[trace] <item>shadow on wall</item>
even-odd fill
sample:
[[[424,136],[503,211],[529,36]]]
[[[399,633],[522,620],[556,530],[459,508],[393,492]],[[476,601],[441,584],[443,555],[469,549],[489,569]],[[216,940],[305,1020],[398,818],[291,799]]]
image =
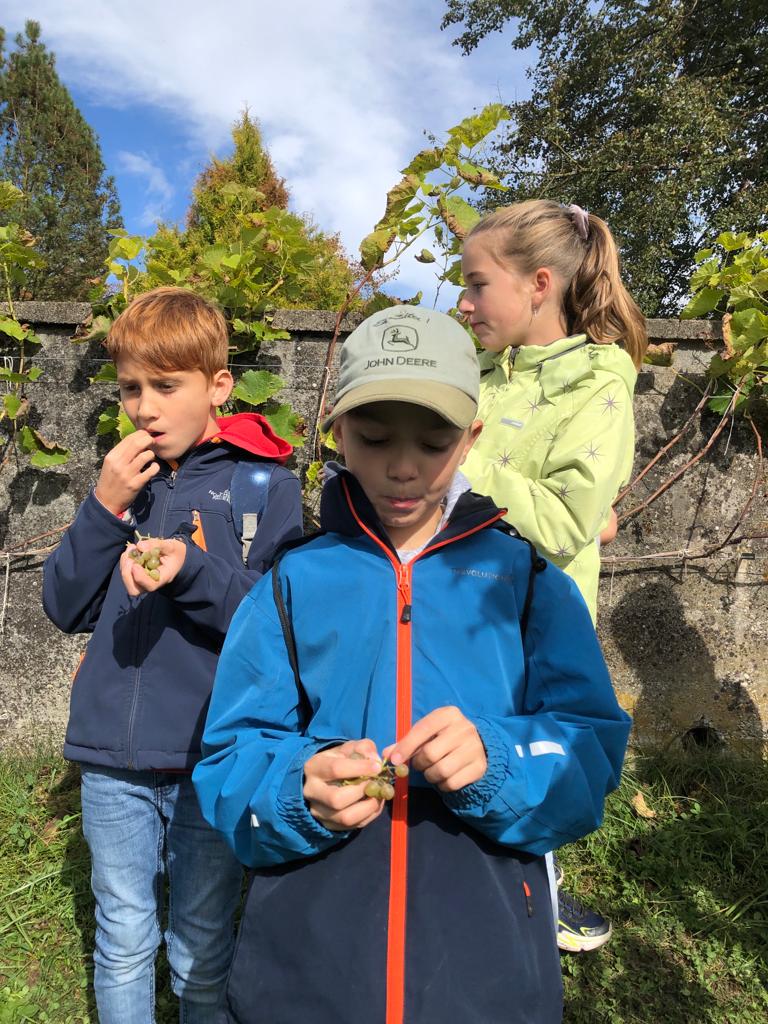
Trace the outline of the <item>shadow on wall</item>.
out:
[[[24,540],[27,536],[10,536],[11,513],[13,512],[14,534],[18,531],[23,517],[30,506],[46,506],[55,501],[68,491],[71,481],[69,475],[62,473],[54,473],[32,468],[25,468],[14,478],[9,487],[10,504],[8,509],[0,511],[0,548]]]
[[[743,754],[761,751],[764,740],[763,725],[757,708],[739,678],[718,678],[709,648],[718,642],[716,634],[707,645],[698,629],[686,620],[685,611],[678,594],[679,585],[670,579],[645,585],[626,595],[610,612],[610,630],[614,641],[636,678],[639,692],[630,709],[634,719],[633,739],[640,744],[663,745],[679,742],[684,746],[709,747],[726,746]]]

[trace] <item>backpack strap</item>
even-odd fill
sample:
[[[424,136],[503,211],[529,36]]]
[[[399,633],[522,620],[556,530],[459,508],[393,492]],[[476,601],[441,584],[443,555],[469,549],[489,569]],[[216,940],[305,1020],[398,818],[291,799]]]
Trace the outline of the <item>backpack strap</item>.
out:
[[[536,547],[532,542],[522,535],[510,524],[503,520],[501,520],[494,524],[494,528],[498,529],[512,537],[522,541],[528,546],[530,557],[530,566],[525,599],[520,619],[520,631],[523,642],[525,639],[529,616],[534,593],[536,575],[545,570],[548,564],[546,560],[538,554]]]
[[[231,505],[235,530],[242,543],[242,551],[243,563],[247,565],[250,549],[259,522],[266,511],[271,477],[275,467],[274,462],[240,461],[236,464],[232,477],[230,487]]]
[[[300,676],[296,642],[291,618],[284,599],[279,570],[281,561],[284,551],[279,551],[272,566],[272,583],[273,597],[283,635],[288,659],[293,673],[297,691],[299,704],[299,713],[302,726],[302,730],[306,728],[312,716],[312,710],[310,702]]]

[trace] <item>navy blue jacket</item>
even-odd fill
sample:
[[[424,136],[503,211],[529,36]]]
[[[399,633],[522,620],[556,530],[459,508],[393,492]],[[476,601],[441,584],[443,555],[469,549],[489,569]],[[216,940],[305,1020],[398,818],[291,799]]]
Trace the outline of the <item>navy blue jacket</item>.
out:
[[[202,729],[218,658],[229,623],[240,602],[270,564],[278,545],[301,534],[300,484],[295,476],[278,464],[271,475],[267,505],[251,546],[247,567],[243,564],[241,543],[233,524],[229,485],[238,460],[259,458],[282,463],[291,450],[260,415],[245,414],[219,419],[220,433],[189,451],[175,469],[165,463],[134,502],[130,515],[121,520],[89,494],[57,549],[47,559],[44,570],[43,604],[48,617],[65,633],[93,633],[73,685],[64,753],[71,760],[116,768],[190,770],[199,759]],[[184,564],[174,581],[153,593],[130,599],[121,578],[118,563],[127,543],[135,539],[135,529],[145,536],[179,537],[189,544]],[[203,535],[191,540],[192,529],[199,521]]]
[[[221,1020],[241,1024],[334,1024],[361,1019],[413,1024],[553,1024],[560,1019],[561,991],[550,900],[541,854],[598,827],[605,796],[618,782],[629,729],[629,718],[618,706],[586,605],[573,582],[550,563],[536,574],[525,637],[520,628],[533,571],[530,547],[498,524],[503,513],[489,499],[467,494],[459,498],[445,528],[408,565],[402,565],[355,478],[344,471],[325,486],[321,516],[326,533],[286,551],[276,571],[294,636],[300,683],[293,675],[270,577],[262,580],[245,599],[232,623],[221,657],[204,736],[204,754],[193,775],[204,816],[220,830],[242,861],[255,866]],[[484,778],[455,793],[440,793],[417,773],[397,781],[394,802],[374,823],[356,832],[330,832],[311,815],[303,797],[303,766],[318,750],[348,739],[371,738],[381,751],[432,709],[455,704],[477,726],[489,762]]]

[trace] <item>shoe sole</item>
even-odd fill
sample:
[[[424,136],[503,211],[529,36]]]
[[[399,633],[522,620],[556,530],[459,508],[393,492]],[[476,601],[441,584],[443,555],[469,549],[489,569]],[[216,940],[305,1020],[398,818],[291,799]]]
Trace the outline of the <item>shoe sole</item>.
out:
[[[558,949],[564,952],[579,953],[586,952],[590,952],[606,944],[612,938],[612,927],[609,925],[609,930],[605,933],[595,936],[580,936],[570,933],[558,931],[557,940]]]

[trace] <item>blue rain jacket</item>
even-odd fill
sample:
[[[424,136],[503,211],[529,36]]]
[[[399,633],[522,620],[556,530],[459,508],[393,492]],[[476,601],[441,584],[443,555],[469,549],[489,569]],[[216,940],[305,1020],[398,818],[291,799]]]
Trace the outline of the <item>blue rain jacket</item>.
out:
[[[204,734],[203,757],[193,775],[204,816],[222,832],[242,862],[255,865],[221,1021],[294,1023],[364,1019],[383,1021],[399,977],[391,944],[393,893],[406,904],[405,1021],[549,1024],[560,1019],[559,972],[545,871],[540,855],[598,827],[605,797],[618,783],[630,720],[618,706],[586,605],[571,580],[551,564],[535,575],[525,638],[519,622],[533,574],[530,547],[499,521],[504,511],[472,493],[460,497],[447,525],[407,567],[402,565],[354,477],[344,471],[325,487],[321,515],[325,533],[286,550],[276,571],[295,639],[300,682],[294,677],[269,576],[254,586],[234,617],[221,657]],[[487,751],[488,769],[483,779],[453,794],[440,793],[416,773],[400,783],[394,806],[368,827],[349,833],[329,832],[311,816],[302,795],[304,762],[319,750],[348,739],[372,738],[379,750],[396,739],[396,707],[407,671],[413,723],[440,705],[457,705],[476,726]],[[407,885],[393,865],[392,852],[399,799],[407,820]]]

